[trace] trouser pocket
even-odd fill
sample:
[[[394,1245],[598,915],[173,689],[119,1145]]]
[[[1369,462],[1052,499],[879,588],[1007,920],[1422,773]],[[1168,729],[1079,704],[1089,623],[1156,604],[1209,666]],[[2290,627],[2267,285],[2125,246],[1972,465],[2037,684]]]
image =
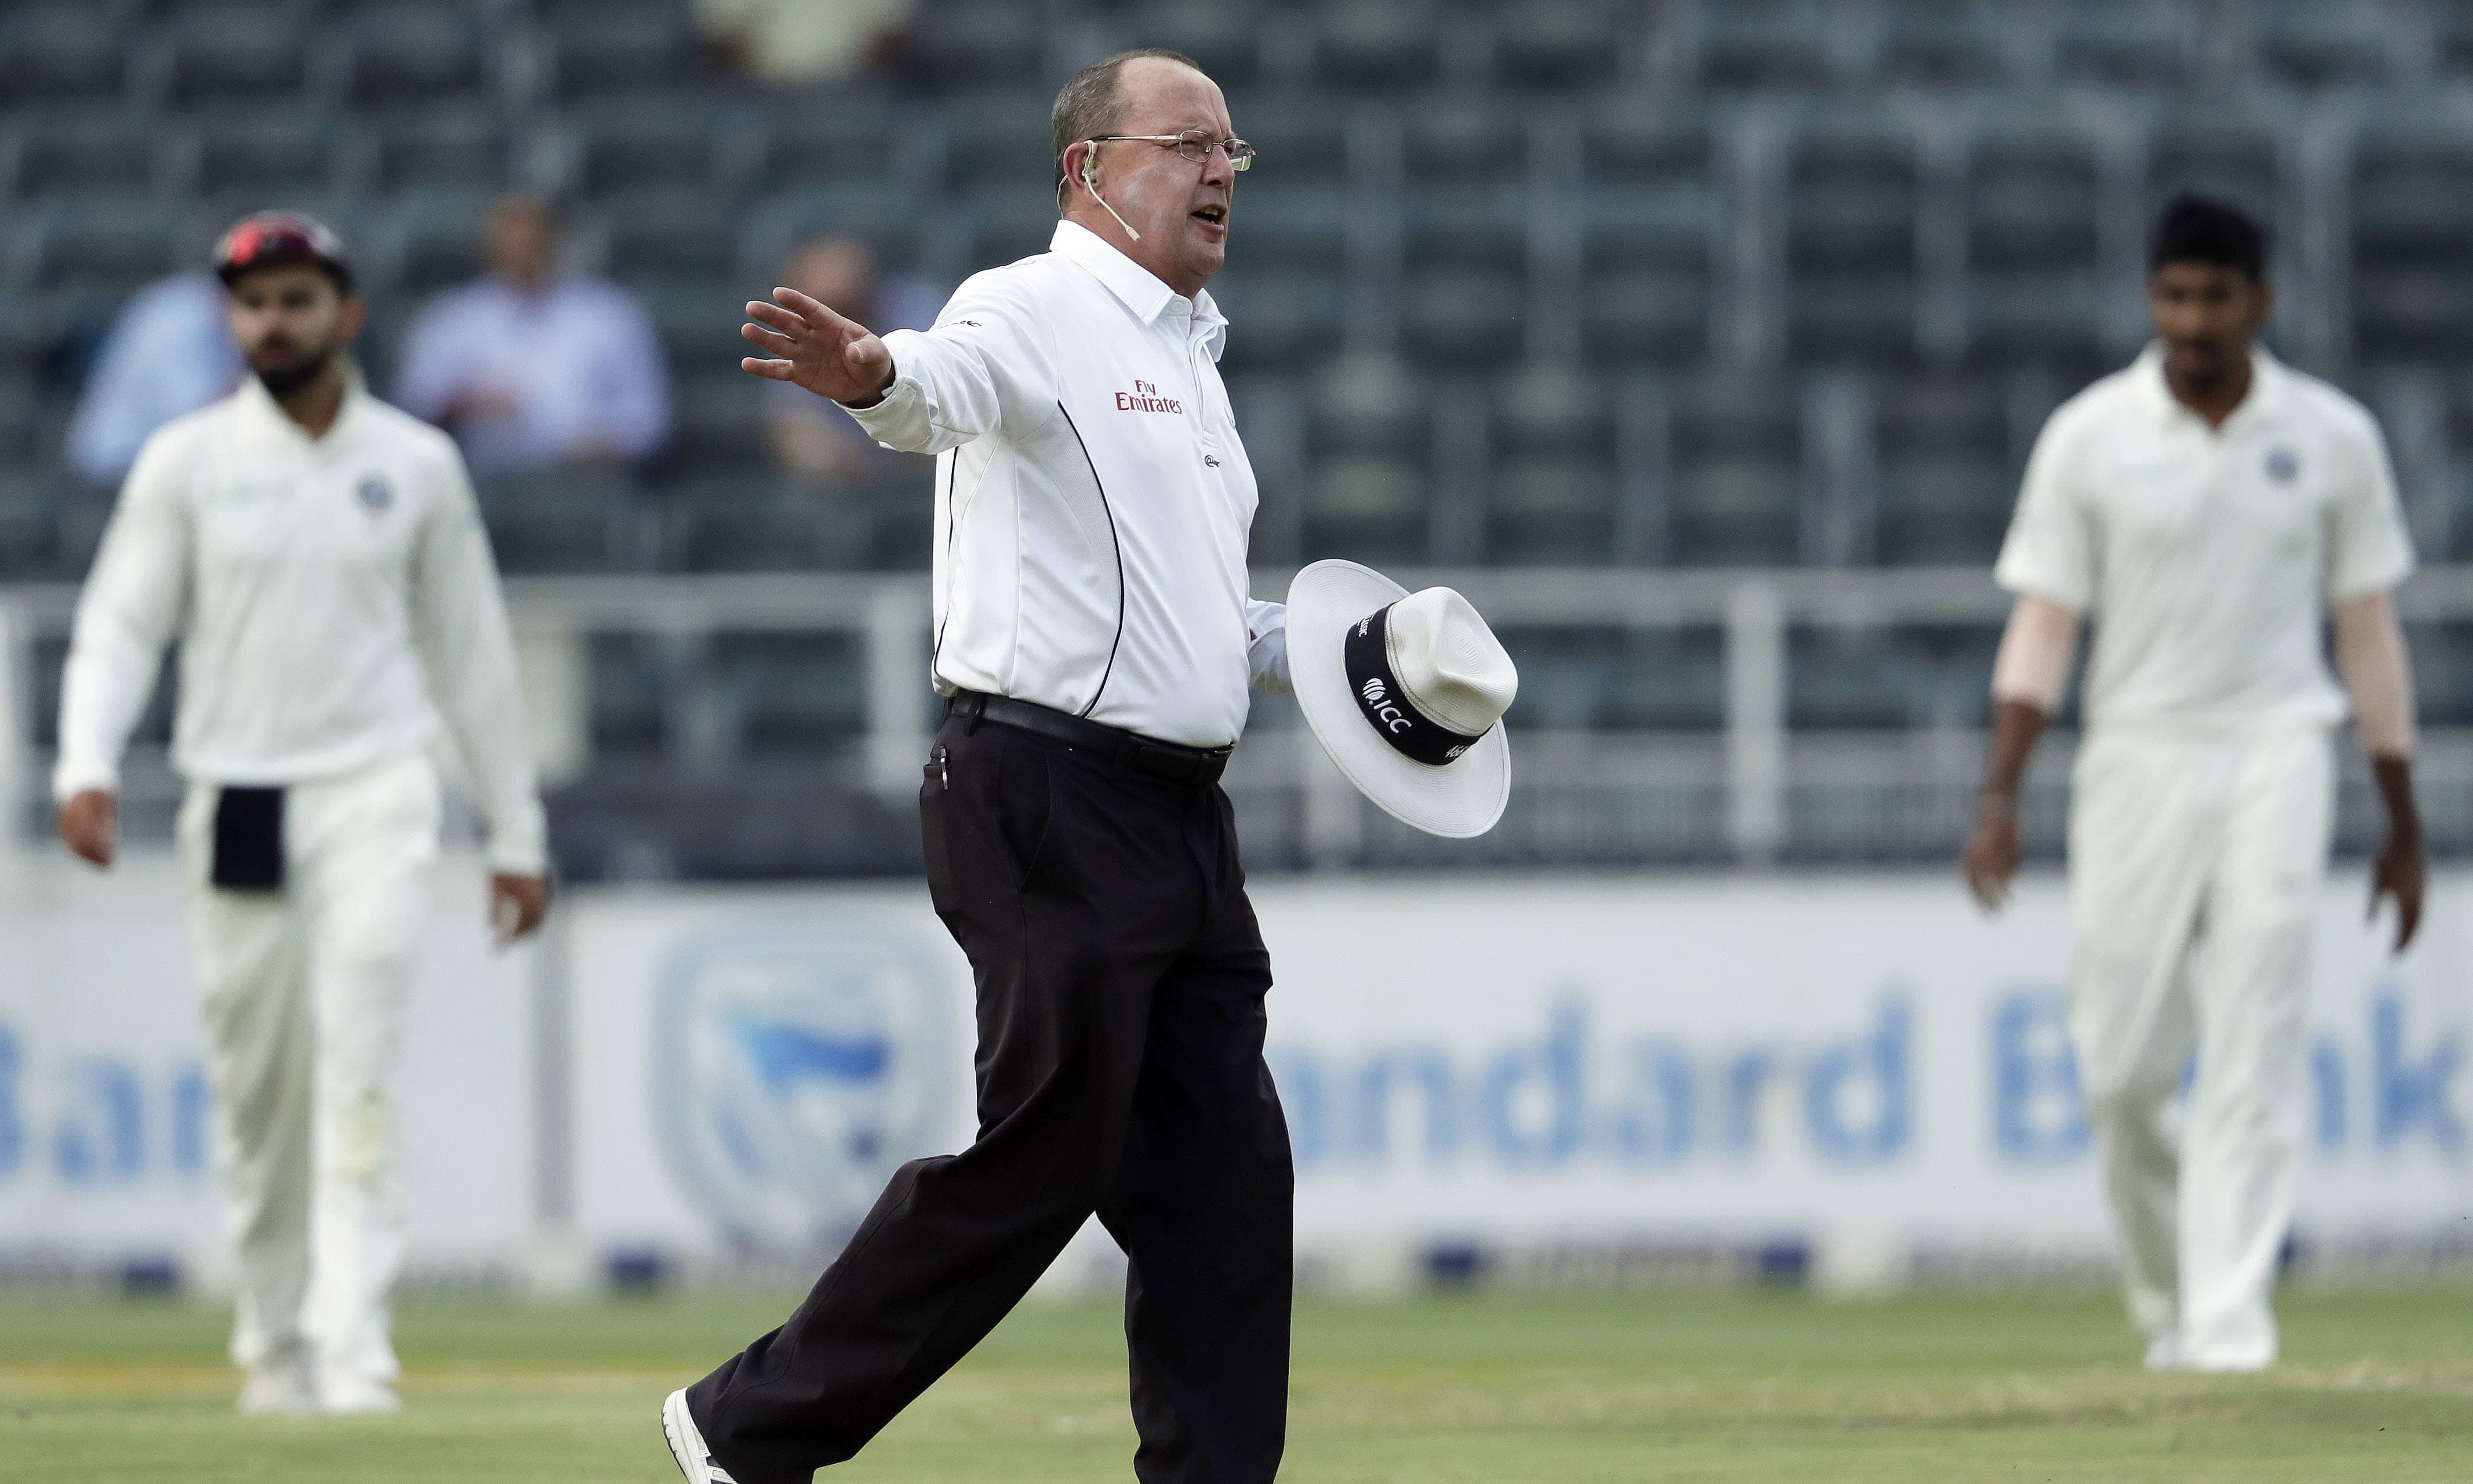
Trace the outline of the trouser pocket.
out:
[[[212,827],[209,883],[218,889],[241,891],[273,891],[284,884],[283,832],[285,790],[280,787],[225,785],[219,788]]]

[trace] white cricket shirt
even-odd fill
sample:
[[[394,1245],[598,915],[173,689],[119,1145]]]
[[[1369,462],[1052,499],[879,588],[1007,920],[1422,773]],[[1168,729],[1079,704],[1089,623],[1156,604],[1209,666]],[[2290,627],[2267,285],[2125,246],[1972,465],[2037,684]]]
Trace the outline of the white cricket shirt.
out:
[[[63,682],[56,795],[118,786],[118,763],[172,637],[181,644],[173,762],[184,776],[216,783],[280,785],[340,774],[425,748],[443,716],[481,797],[493,868],[529,874],[544,869],[544,830],[510,632],[492,561],[462,459],[446,435],[352,386],[328,433],[313,441],[251,376],[231,395],[168,424],[149,439],[128,479],[79,604]]]
[[[1060,222],[1049,252],[973,275],[961,286],[930,330],[887,334],[897,378],[881,402],[852,414],[885,447],[936,455],[933,681],[940,694],[968,689],[1023,700],[1166,741],[1210,748],[1233,743],[1246,720],[1250,683],[1285,688],[1285,607],[1249,601],[1246,555],[1258,491],[1215,365],[1228,324],[1206,292],[1189,300],[1079,225]]]
[[[2158,725],[2207,730],[2341,722],[2347,706],[2323,656],[2322,626],[2329,606],[2398,585],[2412,570],[2413,556],[2384,443],[2372,415],[2339,390],[2254,349],[2251,391],[2219,430],[2173,398],[2164,379],[2160,347],[2151,347],[2129,367],[2097,382],[2054,412],[2039,437],[1995,576],[2006,589],[2044,597],[2095,619],[2084,706],[2090,725]]]

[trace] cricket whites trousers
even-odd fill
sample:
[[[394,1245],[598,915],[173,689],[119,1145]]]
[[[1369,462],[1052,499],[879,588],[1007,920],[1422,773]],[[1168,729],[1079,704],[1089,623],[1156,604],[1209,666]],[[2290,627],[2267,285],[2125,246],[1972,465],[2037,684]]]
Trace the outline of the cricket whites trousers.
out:
[[[403,1244],[394,1082],[404,1014],[439,849],[440,784],[430,761],[416,754],[286,788],[282,815],[283,886],[271,891],[227,890],[209,884],[218,786],[192,784],[178,828],[206,1026],[216,1160],[240,1271],[232,1359],[252,1370],[301,1354],[321,1376],[392,1383],[398,1372],[390,1338],[389,1297]]]
[[[2103,1181],[2120,1231],[2132,1321],[2192,1367],[2245,1371],[2272,1363],[2278,1347],[2269,1296],[2293,1201],[2304,1096],[2312,931],[2331,839],[2334,778],[2330,733],[2315,726],[2214,735],[2123,730],[2091,732],[2077,763],[2068,847],[2073,926],[2070,1023],[2089,1116],[2101,1147]],[[2185,1108],[2173,1109],[2194,1051],[2197,1062]]]
[[[923,826],[931,900],[972,965],[977,995],[979,1135],[964,1152],[906,1163],[791,1319],[686,1391],[691,1415],[714,1458],[740,1484],[805,1484],[815,1469],[849,1458],[1013,1308],[1094,1210],[1131,1260],[1124,1315],[1142,1484],[1270,1484],[1284,1450],[1292,1270],[1292,1174],[1286,1127],[1262,1055],[1270,964],[1243,886],[1228,799],[1212,778],[1180,782],[1032,730],[955,715],[940,730],[922,791]]]

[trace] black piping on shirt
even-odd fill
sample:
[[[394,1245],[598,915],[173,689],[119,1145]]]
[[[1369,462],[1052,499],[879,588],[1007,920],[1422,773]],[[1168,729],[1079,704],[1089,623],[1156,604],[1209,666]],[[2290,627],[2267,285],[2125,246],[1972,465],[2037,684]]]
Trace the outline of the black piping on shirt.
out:
[[[1078,714],[1087,718],[1094,708],[1113,671],[1113,663],[1120,644],[1126,616],[1125,581],[1121,547],[1114,522],[1113,511],[1088,447],[1070,415],[1060,398],[1057,404],[1083,451],[1110,526],[1110,533],[1119,579],[1118,614],[1116,632],[1102,678],[1090,702]]]

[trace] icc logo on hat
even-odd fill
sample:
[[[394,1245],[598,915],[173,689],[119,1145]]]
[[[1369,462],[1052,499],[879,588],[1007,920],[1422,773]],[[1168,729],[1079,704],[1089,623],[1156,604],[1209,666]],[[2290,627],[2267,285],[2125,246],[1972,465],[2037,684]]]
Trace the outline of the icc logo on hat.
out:
[[[838,1247],[854,1230],[900,1163],[934,1151],[965,1096],[970,1048],[957,1035],[951,969],[910,935],[860,918],[837,922],[745,922],[687,938],[667,954],[657,974],[650,1089],[664,1154],[688,1197],[737,1251],[808,1257]]]

